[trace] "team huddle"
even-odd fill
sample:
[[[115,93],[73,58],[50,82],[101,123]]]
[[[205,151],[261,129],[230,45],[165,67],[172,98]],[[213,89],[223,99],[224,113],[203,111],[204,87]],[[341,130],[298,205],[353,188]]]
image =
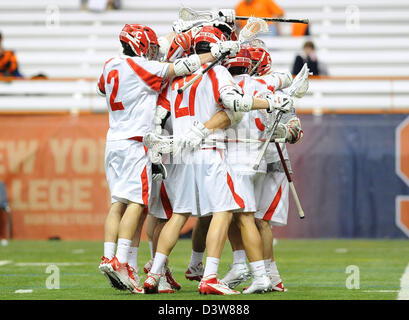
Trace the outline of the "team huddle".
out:
[[[168,259],[188,218],[192,216],[197,218],[192,235],[192,251],[185,275],[188,280],[197,281],[199,294],[235,295],[241,293],[235,289],[239,284],[252,278],[251,284],[243,290],[242,294],[261,293],[285,290],[274,259],[272,225],[286,226],[289,201],[289,186],[284,167],[291,169],[285,143],[294,144],[301,140],[303,133],[292,100],[304,96],[308,88],[308,67],[304,67],[294,79],[290,73],[273,72],[271,58],[262,40],[243,41],[244,35],[256,27],[244,28],[237,34],[234,10],[222,9],[213,12],[208,19],[179,20],[174,23],[173,32],[158,38],[152,29],[144,25],[126,24],[119,35],[123,54],[106,62],[97,86],[98,93],[106,97],[109,111],[109,128],[106,141],[105,160],[106,176],[111,196],[111,207],[105,222],[104,251],[99,268],[115,289],[145,294],[158,293],[173,293],[181,288],[168,267]],[[137,260],[140,237],[145,220],[151,251],[151,260],[144,265],[145,279],[140,280]],[[219,277],[218,272],[222,250],[228,238],[233,251],[232,267],[223,277]],[[269,137],[273,136],[258,165],[254,166],[264,143]],[[284,158],[284,164],[277,151],[280,147]]]

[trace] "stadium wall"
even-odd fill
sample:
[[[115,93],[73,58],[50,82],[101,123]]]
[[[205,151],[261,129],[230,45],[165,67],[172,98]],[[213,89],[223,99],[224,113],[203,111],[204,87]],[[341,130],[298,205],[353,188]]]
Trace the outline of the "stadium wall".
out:
[[[302,143],[288,146],[294,172],[294,182],[306,215],[304,220],[299,219],[291,197],[288,226],[275,228],[275,236],[293,238],[301,237],[352,238],[358,237],[373,238],[401,238],[409,235],[409,116],[402,114],[325,114],[321,116],[300,115],[305,135]],[[106,184],[103,161],[104,157],[105,136],[108,122],[107,114],[75,115],[48,115],[0,116],[0,181],[5,181],[13,218],[12,238],[21,239],[46,239],[54,236],[63,239],[102,239],[104,219],[109,207],[109,192]],[[5,235],[5,215],[1,215],[0,236]],[[195,222],[192,218],[182,232],[188,234]]]

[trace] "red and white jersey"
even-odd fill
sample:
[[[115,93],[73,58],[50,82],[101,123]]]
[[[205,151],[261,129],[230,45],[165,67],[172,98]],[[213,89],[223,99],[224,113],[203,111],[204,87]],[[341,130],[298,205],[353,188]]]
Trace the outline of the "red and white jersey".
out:
[[[207,121],[215,114],[225,108],[219,103],[220,91],[224,86],[234,86],[234,82],[232,76],[225,67],[218,65],[211,69],[184,91],[183,94],[178,94],[177,90],[194,77],[195,74],[184,77],[176,77],[169,83],[166,96],[169,103],[167,107],[171,114],[171,119],[173,134],[175,138],[184,136],[193,125],[196,120],[204,124]],[[209,135],[207,139],[218,138],[223,139],[225,135],[223,129]],[[206,68],[205,64],[202,68]]]
[[[146,133],[154,130],[153,120],[157,101],[158,95],[167,76],[169,64],[156,61],[151,61],[144,57],[131,57],[123,55],[110,59],[105,63],[103,72],[99,80],[98,88],[101,93],[105,94],[109,112],[109,129],[107,135],[107,141],[127,139],[133,137],[143,137]]]

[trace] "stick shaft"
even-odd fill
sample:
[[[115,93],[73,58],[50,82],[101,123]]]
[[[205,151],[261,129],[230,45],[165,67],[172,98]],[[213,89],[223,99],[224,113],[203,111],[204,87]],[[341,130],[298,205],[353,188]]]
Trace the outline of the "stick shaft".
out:
[[[262,19],[266,21],[277,22],[296,23],[310,24],[308,19],[292,19],[278,18],[260,17],[260,19]],[[247,20],[251,18],[252,17],[246,16],[236,16],[236,20]]]
[[[254,170],[258,170],[259,166],[264,155],[267,149],[269,143],[272,138],[272,137],[277,126],[281,119],[283,112],[281,111],[279,111],[277,115],[276,119],[269,134],[260,151],[255,164],[253,167]]]
[[[228,54],[228,52],[227,52],[223,54],[220,57],[214,61],[203,70],[199,73],[192,79],[188,82],[181,88],[178,89],[178,94],[180,94],[182,93],[198,79],[202,76],[209,70],[214,67],[214,66],[225,58]]]
[[[304,217],[304,212],[301,206],[300,200],[299,199],[294,185],[290,174],[286,163],[280,146],[279,143],[275,142],[275,145],[278,153],[285,172],[292,193],[300,218],[303,219]]]

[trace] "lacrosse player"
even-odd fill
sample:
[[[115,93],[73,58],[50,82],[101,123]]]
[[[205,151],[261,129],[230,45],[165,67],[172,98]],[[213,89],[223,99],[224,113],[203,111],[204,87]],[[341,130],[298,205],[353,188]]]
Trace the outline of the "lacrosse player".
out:
[[[258,188],[256,217],[256,221],[263,242],[265,267],[268,273],[273,286],[272,291],[285,291],[273,255],[273,236],[271,227],[275,225],[286,226],[288,211],[288,182],[274,144],[269,144],[265,158],[263,162],[267,169],[262,185]],[[264,84],[269,90],[278,91],[287,87],[293,82],[288,74],[275,73],[271,72],[271,58],[267,51],[260,47],[249,47],[253,64],[251,73],[256,76],[251,78],[251,82],[258,82]],[[222,280],[233,288],[242,282],[248,280],[250,275],[246,262],[246,256],[241,235],[236,225],[232,224],[229,230],[229,239],[232,245],[234,258],[232,267]],[[291,107],[291,112],[285,112],[272,138],[279,139],[285,138],[288,143],[297,143],[301,139],[303,134],[299,120],[295,114],[295,109]],[[303,97],[308,87],[308,83],[299,83],[298,79],[303,77],[303,72],[309,72],[304,69],[296,78],[294,82],[301,88],[296,91],[295,97]],[[260,132],[264,132],[266,120],[265,115],[254,121]],[[243,87],[249,82],[248,76],[235,77]],[[288,156],[284,143],[280,143],[288,167],[290,167]]]
[[[143,137],[146,133],[153,130],[153,120],[158,93],[170,77],[190,75],[203,64],[214,60],[216,56],[229,48],[216,47],[214,51],[200,56],[195,54],[185,58],[181,58],[172,63],[162,63],[153,60],[157,57],[159,46],[156,34],[152,29],[146,26],[136,24],[132,25],[126,24],[122,30],[119,36],[123,49],[123,55],[111,59],[106,62],[97,86],[98,93],[106,97],[109,111],[109,127],[105,155],[105,167],[107,180],[111,195],[111,207],[105,223],[104,255],[101,260],[99,268],[107,276],[134,293],[143,293],[143,289],[136,281],[134,268],[130,267],[128,263],[130,247],[142,213],[144,209],[148,204],[151,190],[151,162],[142,143]]]

